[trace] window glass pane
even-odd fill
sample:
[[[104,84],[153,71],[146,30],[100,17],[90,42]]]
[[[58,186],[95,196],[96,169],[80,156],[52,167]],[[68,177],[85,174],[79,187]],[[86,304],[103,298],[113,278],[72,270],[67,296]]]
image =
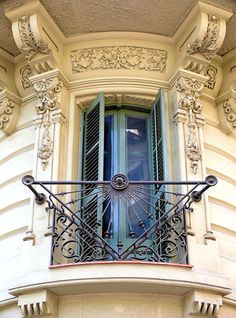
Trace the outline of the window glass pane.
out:
[[[112,160],[113,154],[112,156],[113,142],[113,116],[105,116],[105,123],[104,150],[104,180],[108,181],[111,180],[112,174]]]
[[[137,181],[149,179],[148,158],[149,149],[148,145],[147,120],[146,118],[126,116],[126,169],[128,176],[129,180],[137,180]],[[141,235],[149,225],[149,221],[147,216],[149,212],[148,209],[147,199],[142,198],[142,194],[138,193],[135,198],[130,198],[128,203],[127,220],[127,237],[137,237]]]
[[[143,118],[127,116],[126,119],[126,169],[129,180],[148,180],[149,176],[148,169],[148,147],[147,124],[147,119]]]

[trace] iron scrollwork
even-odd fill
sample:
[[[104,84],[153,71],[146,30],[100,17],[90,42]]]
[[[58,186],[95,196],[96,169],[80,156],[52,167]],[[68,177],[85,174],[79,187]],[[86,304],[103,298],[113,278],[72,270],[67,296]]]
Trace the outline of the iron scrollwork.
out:
[[[46,210],[53,213],[53,230],[51,263],[56,264],[103,261],[121,261],[132,260],[156,262],[188,263],[187,242],[187,236],[185,220],[185,210],[191,210],[191,205],[193,201],[197,202],[201,200],[203,192],[218,182],[214,176],[208,176],[205,181],[183,182],[151,181],[129,181],[126,176],[120,174],[114,176],[111,181],[47,182],[36,181],[30,176],[24,177],[23,183],[33,191],[39,203],[45,202],[45,194],[38,193],[33,186],[40,185],[48,196]],[[53,194],[47,185],[57,184],[64,190]],[[188,185],[188,193],[181,193],[182,185]]]

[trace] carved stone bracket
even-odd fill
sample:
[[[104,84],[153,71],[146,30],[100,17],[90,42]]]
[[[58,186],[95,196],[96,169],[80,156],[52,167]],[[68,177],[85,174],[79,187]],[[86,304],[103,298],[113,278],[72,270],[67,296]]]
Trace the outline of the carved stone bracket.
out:
[[[44,171],[47,167],[53,152],[53,144],[52,129],[54,121],[52,114],[52,112],[60,108],[61,98],[61,90],[63,86],[62,81],[57,77],[53,77],[49,76],[38,80],[34,78],[32,80],[34,89],[38,97],[39,101],[36,105],[36,111],[38,116],[35,122],[41,129],[41,138],[38,151],[38,156],[41,161],[42,168]]]
[[[225,94],[224,98],[221,98],[219,102],[217,103],[218,107],[218,111],[219,117],[220,126],[226,134],[230,134],[231,133],[236,134],[236,90],[232,88],[232,90]]]
[[[208,15],[208,23],[206,32],[203,37],[203,38],[199,37],[197,38],[192,42],[188,44],[187,51],[188,54],[192,54],[199,53],[203,55],[207,60],[211,60],[216,54],[220,48],[222,43],[219,43],[218,38],[219,38],[220,26],[220,18],[215,15],[209,14]]]
[[[231,17],[232,13],[210,4],[204,2],[198,1],[188,17],[185,21],[184,25],[186,30],[188,29],[190,33],[183,33],[180,37],[180,41],[179,45],[180,51],[180,66],[186,70],[191,71],[191,72],[204,75],[210,62],[216,55],[223,43],[226,31],[226,22]]]
[[[202,316],[217,317],[218,314],[221,306],[222,306],[222,296],[203,292],[198,291],[194,291],[186,296],[184,302],[184,317],[187,318],[194,316]]]
[[[1,130],[8,135],[14,132],[18,120],[20,109],[20,101],[19,97],[16,96],[8,91],[8,90],[4,89],[4,90],[0,92],[0,130]]]
[[[34,74],[40,74],[51,70],[56,67],[56,56],[59,49],[52,38],[53,37],[46,32],[48,25],[46,19],[47,12],[37,0],[23,5],[5,13],[6,15],[12,23],[12,31],[15,42],[18,48],[30,66]],[[49,15],[49,25],[52,25]],[[25,90],[25,82],[24,80],[23,85]],[[28,75],[28,69],[25,74]]]
[[[164,50],[132,46],[106,46],[102,47],[96,47],[92,48],[80,49],[72,51],[70,56],[72,69],[73,73],[77,72],[79,73],[87,71],[96,70],[119,69],[143,70],[150,71],[165,72],[167,59],[167,51]]]
[[[23,16],[19,18],[18,23],[19,36],[22,44],[18,47],[27,60],[28,62],[38,53],[44,54],[48,54],[49,52],[49,47],[47,43],[46,43],[42,40],[37,40],[34,35],[31,25],[29,16]]]
[[[56,318],[57,316],[57,297],[52,293],[48,291],[44,290],[42,291],[36,292],[31,294],[21,295],[19,296],[18,305],[24,318],[29,317],[39,317]]]
[[[198,99],[200,94],[204,87],[204,81],[193,78],[184,77],[180,77],[176,82],[176,89],[179,93],[178,104],[178,108],[177,112],[174,117],[175,123],[180,120],[186,123],[186,130],[187,132],[185,148],[185,152],[191,163],[191,167],[194,174],[198,173],[198,164],[201,157],[201,152],[199,143],[198,132],[198,116],[201,114],[202,106]],[[183,115],[183,110],[185,112]]]

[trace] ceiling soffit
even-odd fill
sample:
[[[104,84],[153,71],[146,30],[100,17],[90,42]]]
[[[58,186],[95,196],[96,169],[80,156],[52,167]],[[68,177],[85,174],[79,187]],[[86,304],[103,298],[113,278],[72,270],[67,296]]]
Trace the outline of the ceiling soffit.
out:
[[[197,1],[195,0],[150,0],[144,4],[143,0],[119,0],[103,0],[102,2],[97,0],[41,0],[41,2],[66,37],[97,32],[120,31],[139,32],[156,34],[171,37],[173,35],[189,12]],[[5,0],[0,2],[0,47],[14,56],[18,55],[19,51],[15,44],[12,34],[10,21],[5,17],[4,12],[18,6],[28,3],[33,2],[32,0]],[[220,51],[221,56],[236,47],[236,14],[227,22],[227,31],[224,43]],[[236,12],[236,0],[209,0],[210,3],[227,9],[231,9]]]

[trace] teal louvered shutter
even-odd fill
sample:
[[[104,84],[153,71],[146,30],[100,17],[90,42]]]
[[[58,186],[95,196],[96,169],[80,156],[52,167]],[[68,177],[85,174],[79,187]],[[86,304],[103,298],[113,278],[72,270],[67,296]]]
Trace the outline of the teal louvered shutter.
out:
[[[100,93],[97,97],[92,103],[86,112],[85,118],[84,143],[84,160],[83,179],[89,181],[99,181],[103,180],[104,156],[104,123],[105,109],[104,94]]]
[[[104,94],[100,93],[87,110],[85,115],[84,136],[84,147],[83,170],[83,179],[87,181],[103,181],[104,155],[104,121],[105,111]],[[95,184],[93,185],[85,185],[84,190],[84,197],[82,201],[83,208],[81,214],[81,216],[84,222],[83,227],[82,240],[80,246],[81,261],[94,261],[95,249],[97,245],[94,235],[94,232],[101,236],[102,226],[102,215],[101,194],[102,190],[101,186]]]
[[[166,132],[164,112],[164,92],[161,88],[154,102],[151,112],[151,127],[152,149],[152,153],[153,173],[153,177],[155,181],[165,181],[167,171],[166,166],[166,161],[165,154],[167,149],[165,133]]]

